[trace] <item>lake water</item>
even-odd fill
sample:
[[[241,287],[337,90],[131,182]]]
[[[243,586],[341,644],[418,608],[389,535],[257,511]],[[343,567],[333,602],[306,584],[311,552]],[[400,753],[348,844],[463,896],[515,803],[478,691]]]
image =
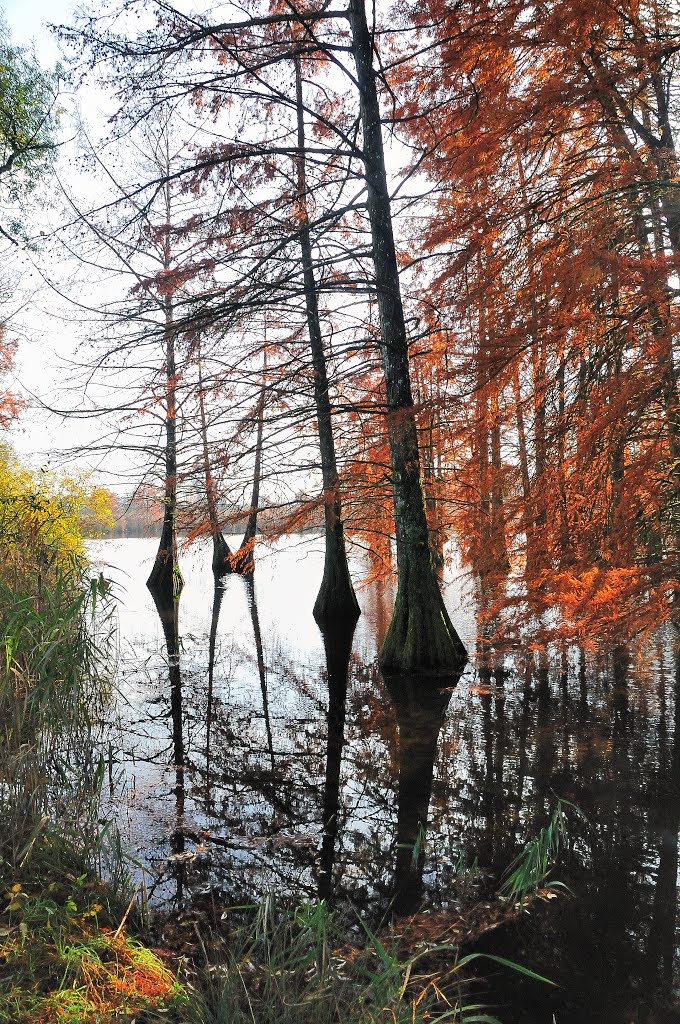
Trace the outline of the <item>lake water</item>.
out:
[[[378,582],[357,591],[363,613],[352,636],[323,637],[310,614],[324,567],[322,538],[309,534],[258,547],[254,584],[231,576],[215,594],[208,545],[183,553],[179,665],[168,666],[161,624],[145,584],[157,544],[141,538],[95,542],[90,552],[115,582],[120,600],[118,698],[113,731],[108,813],[116,817],[125,845],[142,867],[152,901],[169,906],[206,890],[235,905],[268,893],[351,902],[375,918],[392,906],[405,913],[420,906],[454,912],[463,890],[493,891],[511,858],[547,823],[559,797],[583,811],[572,815],[570,847],[556,874],[574,892],[533,908],[517,925],[500,929],[492,948],[550,976],[560,987],[553,990],[504,975],[493,978],[484,997],[506,1024],[618,1024],[680,1021],[677,925],[678,832],[680,825],[680,680],[671,633],[662,633],[641,650],[604,653],[514,651],[494,659],[475,657],[474,595],[462,576],[451,570],[444,583],[447,608],[472,657],[457,685],[436,692],[414,679],[385,685],[375,657],[391,615],[393,585]],[[354,554],[350,565],[356,581],[368,574],[363,555]]]

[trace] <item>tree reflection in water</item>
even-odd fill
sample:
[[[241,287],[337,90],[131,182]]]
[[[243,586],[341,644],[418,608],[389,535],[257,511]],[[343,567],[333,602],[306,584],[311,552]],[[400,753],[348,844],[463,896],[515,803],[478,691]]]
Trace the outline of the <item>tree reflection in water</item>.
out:
[[[395,712],[399,736],[396,853],[396,864],[394,890],[394,907],[398,914],[414,913],[421,905],[423,872],[425,863],[425,846],[434,768],[437,757],[439,734],[444,722],[453,691],[460,678],[459,674],[447,681],[448,686],[435,688],[420,679],[404,676],[387,677],[386,684]]]
[[[334,629],[321,629],[326,661],[326,679],[328,690],[327,729],[322,821],[323,830],[317,877],[319,899],[328,899],[331,894],[336,842],[340,825],[340,786],[349,666],[356,623],[349,620],[340,620]]]
[[[518,650],[497,655],[487,642],[455,688],[440,692],[383,680],[375,664],[376,628],[384,611],[378,586],[363,594],[364,614],[354,635],[332,635],[301,647],[298,633],[277,631],[264,563],[256,592],[237,576],[226,580],[202,626],[187,628],[181,646],[183,694],[176,632],[166,635],[170,681],[143,676],[140,654],[122,743],[129,745],[130,794],[124,810],[130,822],[128,839],[152,871],[163,874],[169,853],[205,849],[186,869],[183,896],[207,884],[229,903],[258,898],[265,892],[351,901],[380,917],[391,904],[406,912],[418,907],[453,908],[461,883],[459,864],[478,860],[492,892],[512,856],[547,822],[558,797],[575,802],[586,817],[572,822],[572,851],[555,872],[576,893],[535,911],[528,926],[509,934],[507,953],[561,981],[574,1006],[524,988],[516,998],[506,982],[496,1001],[525,1006],[523,1020],[587,1021],[669,1020],[678,984],[677,913],[678,829],[680,825],[680,670],[670,632],[640,651]],[[177,898],[175,879],[171,887],[160,883],[155,897]],[[175,789],[163,792],[161,779],[172,763]],[[504,1022],[521,1018],[509,1010],[498,1014]],[[183,596],[183,615],[193,612]]]
[[[173,766],[175,778],[174,792],[175,800],[175,818],[174,827],[169,837],[170,861],[176,882],[176,900],[182,900],[186,874],[183,856],[185,852],[185,767],[184,724],[180,659],[179,614],[180,595],[174,596],[161,589],[150,586],[150,591],[160,620],[166,647],[170,704]]]

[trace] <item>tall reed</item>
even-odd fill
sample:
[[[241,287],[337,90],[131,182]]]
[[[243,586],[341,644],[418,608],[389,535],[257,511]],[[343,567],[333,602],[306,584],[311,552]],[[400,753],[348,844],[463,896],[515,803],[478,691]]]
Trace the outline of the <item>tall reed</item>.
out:
[[[55,572],[49,586],[41,585],[39,592],[15,587],[0,579],[0,869],[17,871],[34,850],[39,836],[47,830],[63,837],[65,847],[72,839],[80,849],[94,841],[99,791],[103,773],[103,760],[94,740],[110,693],[110,669],[114,640],[110,605],[104,600],[106,588],[104,580],[88,581],[82,560],[75,558]]]
[[[471,965],[478,960],[511,969],[542,983],[548,980],[519,965],[498,956],[471,953],[462,956],[454,945],[420,942],[416,951],[404,952],[398,934],[379,937],[359,918],[359,934],[348,935],[345,925],[335,920],[324,901],[303,902],[293,909],[284,907],[271,894],[231,931],[227,943],[207,943],[205,968],[201,973],[200,983],[190,989],[183,1010],[183,1024],[424,1024],[429,1021],[450,1021],[459,1024],[499,1024],[472,995]]]

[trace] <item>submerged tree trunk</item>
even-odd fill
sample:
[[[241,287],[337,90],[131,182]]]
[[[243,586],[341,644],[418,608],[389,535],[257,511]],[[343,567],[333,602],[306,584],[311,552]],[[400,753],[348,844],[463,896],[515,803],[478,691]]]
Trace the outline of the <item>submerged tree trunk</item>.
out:
[[[422,487],[415,412],[411,392],[408,357],[408,347],[393,234],[371,40],[366,19],[364,0],[350,0],[349,13],[353,51],[358,83],[363,133],[363,152],[381,333],[381,351],[386,388],[388,437],[390,446],[397,546],[398,588],[393,616],[380,656],[381,665],[386,672],[426,672],[441,675],[453,672],[465,663],[467,655],[446,611],[431,558]]]
[[[298,150],[297,165],[297,181],[300,227],[300,239],[308,329],[314,376],[314,396],[317,418],[324,495],[325,551],[324,573],[313,611],[314,618],[321,624],[340,618],[357,619],[360,614],[347,563],[340,493],[333,430],[326,359],[321,330],[316,283],[314,273],[308,214],[305,157],[304,115],[302,101],[302,83],[299,57],[295,57]]]
[[[217,503],[214,482],[211,470],[208,445],[207,424],[203,386],[200,338],[197,342],[198,381],[198,395],[206,497],[210,528],[213,545],[212,570],[216,576],[221,576],[233,571],[231,562],[232,554],[220,528],[217,512]]]

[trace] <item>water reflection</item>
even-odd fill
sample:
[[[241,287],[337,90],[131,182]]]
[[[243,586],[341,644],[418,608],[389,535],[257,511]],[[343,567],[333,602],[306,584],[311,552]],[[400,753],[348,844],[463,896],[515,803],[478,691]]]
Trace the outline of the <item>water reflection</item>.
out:
[[[399,914],[414,913],[421,904],[427,829],[435,761],[437,756],[439,735],[453,691],[460,678],[460,674],[450,680],[447,687],[434,688],[423,683],[422,679],[402,676],[388,677],[386,683],[395,713],[399,735],[396,852],[396,864],[394,890],[394,909]]]
[[[340,620],[334,630],[328,629],[322,630],[326,664],[326,679],[328,688],[327,729],[322,821],[323,829],[318,872],[318,895],[320,899],[328,899],[331,893],[336,842],[340,825],[340,786],[348,678],[353,639],[356,623],[349,620]]]
[[[649,967],[659,978],[661,991],[669,1000],[672,995],[677,911],[678,836],[680,826],[680,651],[676,651],[674,670],[674,705],[672,745],[670,756],[662,760],[668,767],[659,780],[661,807],[657,828],[659,833],[658,864],[654,892],[651,923],[646,953],[649,960]],[[660,746],[666,750],[665,724],[660,725]],[[662,696],[666,693],[663,687]]]
[[[176,851],[195,857],[184,866],[182,895],[207,885],[227,902],[259,897],[267,891],[345,900],[382,914],[391,904],[404,913],[420,906],[454,909],[465,878],[460,866],[480,861],[491,892],[513,856],[548,820],[558,796],[574,802],[585,815],[573,820],[571,852],[557,873],[577,894],[537,909],[517,930],[498,935],[500,950],[562,983],[557,993],[507,978],[491,996],[501,1021],[599,1022],[672,1020],[678,1003],[677,882],[680,815],[680,669],[670,631],[639,652],[620,649],[608,655],[563,648],[550,653],[528,650],[500,656],[487,643],[456,685],[442,691],[382,679],[375,663],[380,629],[388,620],[392,593],[383,584],[359,591],[363,614],[354,633],[320,635],[310,614],[324,562],[312,541],[301,540],[258,560],[257,589],[236,576],[214,591],[209,561],[188,564],[181,611],[181,682],[178,663],[158,657],[159,639],[141,601],[133,612],[123,611],[123,755],[129,784],[114,808],[130,845],[159,877],[156,898],[177,898],[177,877],[167,878],[167,856]],[[471,648],[474,625],[455,614],[453,623]],[[192,591],[196,579],[206,579],[205,591]],[[172,772],[173,787],[162,787],[166,772]],[[296,579],[295,593],[278,581]],[[173,633],[167,651],[180,649]]]
[[[180,596],[170,593],[164,588],[148,586],[159,616],[167,653],[168,679],[168,690],[170,701],[170,714],[174,778],[175,816],[174,827],[169,836],[170,861],[176,882],[176,899],[182,900],[185,878],[184,854],[185,850],[185,830],[184,821],[185,799],[185,768],[184,723],[180,658],[179,613]]]
[[[206,806],[209,810],[213,809],[211,769],[212,741],[212,725],[214,712],[213,699],[217,634],[220,614],[225,589],[223,579],[225,573],[220,576],[215,573],[215,582],[213,595],[208,648],[206,719],[205,783],[205,792]]]
[[[275,775],[275,762],[267,685],[266,667],[258,612],[254,571],[244,575],[244,581],[247,591],[250,614],[252,624],[261,694],[264,720],[267,738],[267,744],[272,773],[272,782]]]

